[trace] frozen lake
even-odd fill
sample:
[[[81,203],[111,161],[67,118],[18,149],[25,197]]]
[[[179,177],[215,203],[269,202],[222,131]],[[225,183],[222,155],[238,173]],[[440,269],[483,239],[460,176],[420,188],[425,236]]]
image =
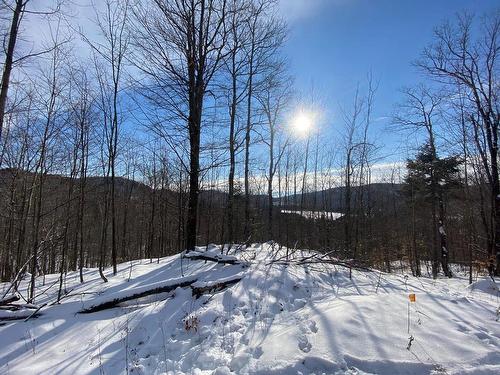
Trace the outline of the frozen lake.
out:
[[[321,211],[299,210],[281,210],[282,215],[283,214],[297,214],[309,219],[325,219],[334,221],[343,216],[343,214],[338,212]]]

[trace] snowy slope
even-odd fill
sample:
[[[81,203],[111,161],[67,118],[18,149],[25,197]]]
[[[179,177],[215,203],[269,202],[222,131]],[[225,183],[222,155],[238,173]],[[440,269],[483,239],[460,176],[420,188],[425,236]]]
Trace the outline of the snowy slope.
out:
[[[499,303],[498,287],[487,279],[481,279],[470,287],[464,278],[433,280],[402,275],[355,271],[351,281],[345,268],[332,265],[289,265],[272,261],[283,257],[286,250],[265,244],[252,246],[235,254],[244,264],[227,264],[175,257],[160,259],[159,263],[144,260],[121,264],[116,277],[108,269],[109,283],[103,284],[96,269],[85,270],[85,283],[80,285],[77,273],[69,273],[65,284],[69,293],[59,305],[46,306],[39,317],[28,321],[5,322],[0,328],[0,374],[324,374],[500,374],[500,324],[496,316]],[[87,314],[77,313],[103,302],[181,280],[192,282],[194,287],[210,287],[216,280],[235,281],[242,277],[240,281],[224,290],[194,298],[189,287],[179,288],[172,292],[156,294],[125,302],[119,307]],[[53,302],[57,295],[57,275],[50,275],[37,290],[46,292],[36,302],[40,304]],[[415,293],[417,302],[410,305],[410,333],[408,333],[408,293]],[[221,250],[213,245],[208,251],[214,258]],[[308,256],[309,252],[297,252],[294,257]],[[410,334],[415,338],[407,351]]]

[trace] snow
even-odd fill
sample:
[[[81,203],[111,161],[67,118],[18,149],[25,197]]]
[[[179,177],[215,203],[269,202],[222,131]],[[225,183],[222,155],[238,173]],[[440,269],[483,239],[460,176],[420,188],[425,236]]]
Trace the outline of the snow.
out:
[[[343,216],[343,214],[338,212],[322,211],[297,210],[281,210],[282,215],[283,214],[295,214],[300,215],[308,219],[313,219],[317,220],[320,219],[324,219],[333,221],[338,219]]]
[[[36,300],[37,304],[48,303],[39,316],[28,321],[5,321],[0,328],[0,374],[218,374],[276,374],[500,374],[500,323],[495,319],[499,301],[498,286],[485,276],[468,287],[466,275],[435,280],[399,274],[353,271],[351,281],[348,269],[330,264],[282,264],[286,251],[275,244],[268,243],[228,249],[233,254],[221,256],[242,260],[245,264],[227,264],[182,258],[178,255],[151,263],[147,260],[122,263],[116,276],[107,268],[108,283],[102,282],[96,269],[85,269],[85,284],[79,284],[78,272],[69,273],[66,280],[67,294],[59,304],[50,304],[57,299],[57,285],[46,290],[59,276],[47,274],[44,287],[40,278],[37,290],[46,292]],[[190,287],[178,288],[171,292],[152,295],[123,303],[118,307],[88,314],[78,314],[81,310],[97,304],[181,281],[189,281],[193,287],[209,287],[218,282],[232,282],[241,279],[227,289],[195,298]],[[209,246],[208,253],[220,260],[221,247]],[[293,257],[310,256],[308,251],[295,251]],[[407,296],[415,292],[416,302],[411,304]],[[20,291],[26,291],[27,279],[21,283]],[[410,335],[415,339],[407,351]],[[0,290],[7,290],[8,284],[1,284]],[[408,306],[410,310],[410,325],[408,333]],[[205,247],[196,250],[206,255]]]
[[[500,289],[498,285],[494,279],[488,278],[484,278],[480,280],[473,283],[469,286],[470,291],[478,290],[487,293],[492,294],[492,295],[497,297],[497,299],[500,295]]]
[[[23,319],[27,318],[34,313],[34,310],[29,310],[23,309],[25,310],[8,311],[10,310],[0,310],[0,320],[19,319]]]
[[[222,277],[216,280],[210,281],[197,281],[192,284],[192,287],[197,288],[209,288],[218,284],[223,283],[230,283],[234,281],[238,281],[243,278],[244,274],[245,273],[241,273],[227,277]]]

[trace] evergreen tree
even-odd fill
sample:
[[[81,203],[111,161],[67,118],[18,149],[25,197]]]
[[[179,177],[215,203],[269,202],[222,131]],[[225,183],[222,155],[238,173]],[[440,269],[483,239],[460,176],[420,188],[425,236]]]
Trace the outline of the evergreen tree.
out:
[[[461,160],[456,156],[441,158],[437,155],[431,145],[425,144],[419,151],[415,159],[407,161],[407,167],[408,173],[405,179],[406,191],[411,193],[413,202],[419,201],[429,203],[432,217],[433,259],[433,276],[436,278],[440,260],[445,275],[451,278],[452,274],[448,267],[449,251],[447,244],[447,235],[445,229],[445,202],[447,194],[455,187],[459,186],[460,182],[460,170]],[[441,254],[439,260],[438,241],[438,236],[440,244]]]

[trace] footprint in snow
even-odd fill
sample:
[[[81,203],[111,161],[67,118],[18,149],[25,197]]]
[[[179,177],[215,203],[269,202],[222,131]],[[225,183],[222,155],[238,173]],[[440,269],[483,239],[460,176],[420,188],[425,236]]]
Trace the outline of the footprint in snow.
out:
[[[469,330],[466,326],[459,324],[457,324],[457,329],[461,332],[465,333],[469,333],[470,332],[470,328]]]
[[[317,325],[315,321],[313,320],[309,320],[307,323],[309,330],[313,333],[317,333],[318,331]]]
[[[302,333],[306,334],[317,333],[318,331],[317,325],[315,321],[313,320],[306,320],[308,321],[302,322],[300,324],[300,329]]]
[[[255,348],[253,352],[253,356],[255,359],[259,359],[262,356],[263,352],[262,347],[259,346]]]
[[[489,340],[490,338],[490,336],[484,332],[474,332],[473,334],[479,339],[483,341]]]
[[[306,353],[310,352],[312,346],[311,344],[305,335],[301,335],[298,339],[298,346],[300,350]]]

